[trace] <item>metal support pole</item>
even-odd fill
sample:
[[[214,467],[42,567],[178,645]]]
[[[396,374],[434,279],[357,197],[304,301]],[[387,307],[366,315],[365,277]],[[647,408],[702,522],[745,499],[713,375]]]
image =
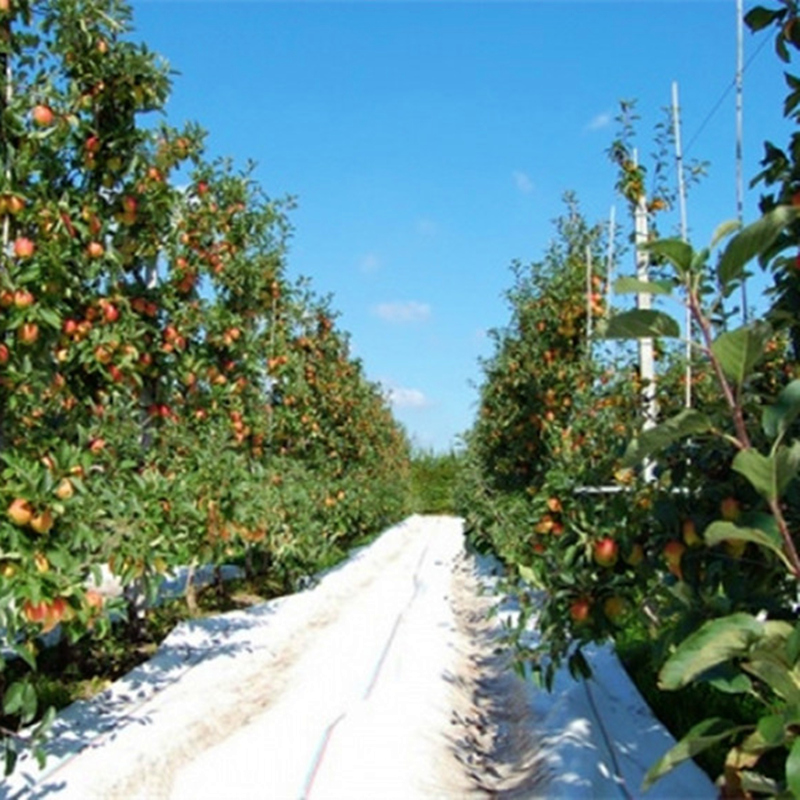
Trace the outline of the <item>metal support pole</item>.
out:
[[[743,19],[744,14],[743,0],[737,0],[736,8],[737,20],[737,56],[736,79],[736,196],[737,218],[741,226],[743,222],[743,198],[744,194],[743,173],[743,74],[744,70]],[[747,279],[743,276],[741,288],[742,316],[743,321],[746,325],[749,317],[747,303]]]
[[[681,139],[678,86],[677,82],[672,82],[672,112],[679,199],[681,234],[683,241],[688,241],[688,221],[683,157]],[[692,404],[692,343],[692,321],[691,312],[687,302],[685,316],[685,357],[686,361],[685,372],[685,391],[684,402],[686,408],[690,408]]]
[[[656,392],[654,344],[653,337],[639,338],[639,371],[642,384],[642,395],[644,420],[643,429],[647,430],[655,427],[658,414]],[[637,279],[644,282],[649,282],[649,253],[641,247],[648,242],[648,214],[646,197],[643,193],[638,199],[635,210],[635,256]],[[649,310],[652,306],[652,293],[643,292],[637,295],[637,307],[641,310]],[[653,481],[654,463],[648,460],[644,466],[644,476],[646,481]],[[634,152],[634,160],[638,165],[638,156]]]

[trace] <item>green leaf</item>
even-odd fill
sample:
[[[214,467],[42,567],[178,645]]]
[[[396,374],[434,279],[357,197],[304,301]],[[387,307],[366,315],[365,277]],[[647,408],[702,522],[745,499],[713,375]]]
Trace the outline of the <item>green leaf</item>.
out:
[[[764,349],[772,334],[770,326],[762,322],[757,322],[750,325],[741,327],[733,331],[722,333],[713,343],[711,349],[726,376],[739,387],[751,373],[755,365],[763,355]]]
[[[673,690],[681,688],[706,671],[735,657],[745,654],[753,643],[758,640],[763,633],[763,625],[752,615],[740,612],[729,616],[708,621],[692,634],[680,643],[677,649],[668,659],[659,673],[659,687],[666,690]]]
[[[789,63],[790,59],[790,55],[783,35],[778,35],[775,40],[775,47],[776,53],[781,60],[786,63]]]
[[[54,329],[59,329],[61,326],[61,319],[57,312],[50,309],[42,308],[37,312],[42,321],[46,322],[48,326]]]
[[[43,715],[33,734],[33,738],[43,738],[52,725],[56,718],[57,712],[55,706],[49,706]]]
[[[729,242],[720,259],[717,269],[717,277],[724,290],[728,289],[730,284],[742,277],[745,267],[751,260],[769,247],[783,230],[798,217],[798,210],[791,206],[782,205],[776,207],[764,215],[760,219],[746,227]]]
[[[766,456],[751,448],[739,452],[732,463],[732,468],[746,478],[761,496],[770,501],[780,498],[787,487],[797,474],[800,467],[800,441],[796,441],[790,446],[779,446],[772,455]]]
[[[756,6],[744,15],[744,21],[753,33],[765,28],[775,20],[780,18],[785,14],[785,10],[774,11],[761,6]]]
[[[659,759],[648,771],[643,781],[642,788],[643,793],[658,780],[683,762],[706,750],[720,742],[735,735],[745,728],[741,726],[732,726],[729,721],[719,718],[710,718],[699,723],[690,729],[687,734]]]
[[[646,250],[655,255],[663,257],[672,264],[681,275],[683,275],[690,270],[694,253],[691,246],[687,243],[680,239],[672,238],[674,239],[659,239],[643,245],[641,249]]]
[[[786,642],[786,655],[788,662],[792,665],[796,664],[800,655],[800,623],[798,623],[793,630]]]
[[[654,337],[680,337],[680,328],[677,322],[669,315],[660,311],[649,309],[634,309],[615,315],[609,321],[603,338],[618,339],[630,339]]]
[[[538,585],[538,582],[536,578],[536,575],[533,569],[524,565],[518,565],[518,569],[520,577],[525,583],[532,585]]]
[[[786,782],[789,789],[795,797],[800,796],[800,738],[796,738],[792,745],[786,760]]]
[[[717,690],[729,694],[737,694],[748,693],[753,690],[753,684],[749,677],[731,664],[727,663],[717,666],[704,674],[704,681],[707,682]]]
[[[634,294],[645,293],[663,295],[670,295],[674,287],[674,283],[668,280],[654,281],[643,281],[629,276],[625,276],[616,280],[613,285],[613,290],[615,294]]]
[[[778,782],[759,773],[747,770],[740,770],[739,775],[742,790],[749,792],[756,792],[770,796],[778,800],[787,796],[780,793],[780,786]]]
[[[775,452],[775,456],[777,464],[778,497],[782,496],[787,487],[796,476],[800,470],[800,440],[796,440],[789,446],[779,446]]]
[[[759,718],[757,725],[757,730],[768,746],[773,747],[781,746],[785,739],[785,728],[784,719],[782,714],[770,714]]]
[[[14,748],[10,740],[8,737],[5,741],[4,761],[5,763],[5,776],[9,776],[14,770],[18,756],[18,754]]]
[[[717,521],[708,526],[703,535],[704,540],[708,546],[714,546],[724,541],[731,540],[752,542],[768,549],[775,553],[784,563],[791,570],[791,565],[783,551],[783,543],[777,530],[772,535],[758,528],[742,527],[726,521]]]
[[[729,220],[722,223],[714,230],[710,245],[710,249],[714,249],[722,240],[741,228],[741,223],[736,220]]]
[[[710,250],[707,248],[703,248],[695,253],[691,266],[691,271],[695,273],[700,272],[701,270],[706,264],[710,255]]]
[[[592,677],[592,670],[581,650],[578,650],[570,656],[568,660],[568,668],[571,676],[577,681],[579,678],[588,679]]]
[[[762,426],[766,435],[773,439],[782,437],[800,413],[800,379],[794,379],[780,393],[775,403],[765,408],[762,415]]]
[[[797,726],[800,722],[800,704],[788,704],[782,711],[783,718],[786,725],[791,726]]]
[[[738,452],[732,463],[732,468],[748,480],[760,495],[769,501],[777,499],[778,493],[777,463],[775,458],[763,455],[752,447]]]
[[[22,708],[25,683],[18,681],[9,686],[6,690],[3,697],[3,709],[5,714],[14,715]]]
[[[652,428],[642,432],[638,437],[631,442],[627,449],[623,463],[627,466],[635,465],[649,456],[658,453],[676,441],[694,435],[702,434],[708,432],[712,426],[711,420],[704,414],[694,409],[685,409],[672,418]]]
[[[21,720],[23,724],[27,724],[35,717],[38,705],[38,700],[36,690],[32,684],[25,682],[23,685],[21,711]]]
[[[741,765],[745,762],[751,766],[757,763],[759,757],[770,749],[769,743],[765,740],[760,731],[756,729],[742,740],[729,754],[729,759],[735,752],[735,757],[733,760]]]
[[[783,665],[770,658],[762,658],[745,661],[742,665],[742,669],[753,675],[769,687],[778,696],[791,703],[797,704],[800,700],[800,688],[789,670]]]

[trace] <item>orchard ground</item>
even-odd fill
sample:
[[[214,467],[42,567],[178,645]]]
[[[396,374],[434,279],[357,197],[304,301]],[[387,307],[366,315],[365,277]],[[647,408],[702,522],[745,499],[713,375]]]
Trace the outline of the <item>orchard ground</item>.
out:
[[[573,798],[638,796],[643,773],[673,742],[646,707],[610,650],[596,649],[592,655],[595,678],[582,684],[561,673],[551,695],[514,676],[497,644],[504,623],[514,621],[514,605],[498,591],[498,562],[465,553],[462,520],[452,517],[414,516],[395,526],[307,590],[242,611],[182,624],[166,639],[156,656],[92,701],[74,704],[59,715],[45,769],[26,759],[0,789],[0,798],[59,796],[63,798],[279,798],[422,798],[475,796]],[[646,796],[654,798],[714,798],[717,792],[706,776],[690,762],[659,782]]]

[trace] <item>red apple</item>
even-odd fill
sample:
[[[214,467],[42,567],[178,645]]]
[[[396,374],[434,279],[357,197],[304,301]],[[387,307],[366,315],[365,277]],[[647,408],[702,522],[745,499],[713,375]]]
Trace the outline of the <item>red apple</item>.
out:
[[[584,596],[573,601],[569,609],[570,616],[575,623],[584,623],[589,619],[591,612],[591,601]]]
[[[38,324],[29,322],[23,324],[18,331],[18,337],[21,344],[30,345],[37,341],[39,334]]]
[[[18,195],[9,195],[7,202],[7,207],[9,212],[13,215],[19,214],[23,209],[25,205],[25,199]]]
[[[50,531],[54,523],[52,513],[49,509],[45,509],[44,511],[32,517],[29,524],[34,531],[40,534],[44,534]]]
[[[108,364],[111,362],[113,355],[109,348],[103,345],[99,345],[94,349],[94,354],[97,361],[102,364]]]
[[[23,289],[19,289],[14,292],[14,305],[18,308],[23,309],[32,305],[34,301],[34,297],[30,291]]]
[[[14,243],[14,252],[17,257],[21,259],[26,259],[31,257],[35,250],[35,245],[31,240],[25,237],[18,237]]]
[[[628,607],[626,602],[621,596],[614,595],[607,598],[603,604],[603,610],[607,618],[611,620],[615,620],[622,616],[626,613]]]
[[[560,513],[562,510],[562,505],[558,497],[550,497],[547,501],[547,506],[550,511],[554,513]]]
[[[96,259],[100,258],[104,255],[105,251],[103,246],[100,242],[94,241],[87,244],[86,252],[89,258]]]
[[[42,104],[38,104],[32,108],[32,117],[35,124],[41,127],[46,127],[51,125],[54,119],[54,114],[52,110],[49,106]]]
[[[16,525],[23,527],[29,523],[33,516],[33,510],[31,504],[26,500],[22,498],[17,498],[12,501],[7,510],[7,515],[12,522]]]
[[[119,311],[115,305],[108,302],[103,305],[103,317],[107,323],[112,323],[117,321],[119,317]]]
[[[625,562],[629,565],[635,567],[642,563],[645,557],[643,546],[639,543],[634,543],[630,551],[625,558]]]
[[[48,616],[55,622],[57,623],[64,619],[67,615],[70,609],[69,605],[64,597],[56,597],[50,604]]]
[[[617,563],[619,552],[619,548],[617,542],[612,538],[607,536],[595,542],[593,546],[593,554],[595,562],[600,566],[611,567]]]
[[[720,513],[723,520],[734,522],[739,516],[741,512],[739,501],[735,497],[728,496],[721,501],[720,506]]]
[[[70,479],[65,477],[59,483],[54,492],[57,498],[61,500],[68,500],[74,495],[74,487]]]
[[[8,363],[10,356],[10,352],[8,347],[4,344],[0,342],[0,366]]]
[[[682,537],[685,544],[690,547],[696,547],[702,544],[702,540],[697,533],[695,524],[692,519],[685,519],[682,525]]]
[[[26,601],[22,607],[22,613],[29,622],[38,624],[44,622],[48,612],[49,607],[47,603],[43,600],[35,604],[30,601]]]
[[[681,560],[686,548],[683,542],[674,539],[667,542],[663,550],[663,554],[667,564],[668,570],[677,577],[682,580]]]

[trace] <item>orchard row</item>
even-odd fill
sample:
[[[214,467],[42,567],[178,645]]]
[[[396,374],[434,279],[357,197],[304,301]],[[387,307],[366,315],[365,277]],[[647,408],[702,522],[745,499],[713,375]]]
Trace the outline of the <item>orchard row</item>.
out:
[[[38,637],[58,625],[72,639],[106,630],[108,603],[93,580],[103,565],[126,585],[152,590],[169,568],[236,561],[280,576],[287,585],[341,556],[351,543],[397,519],[405,511],[409,448],[378,387],[367,381],[327,303],[285,277],[290,202],[267,198],[248,172],[236,172],[228,162],[203,159],[203,133],[196,127],[143,126],[142,115],[163,109],[169,90],[168,70],[148,49],[131,41],[130,11],[118,0],[12,0],[0,5],[0,276],[0,620],[6,647],[35,667]],[[36,695],[26,678],[3,687],[4,713],[25,726],[36,714]],[[20,741],[9,730],[6,742],[11,761]]]
[[[494,549],[521,579],[522,625],[536,612],[543,644],[532,652],[519,636],[519,652],[549,685],[559,662],[565,659],[574,675],[591,673],[582,647],[591,641],[628,641],[633,632],[644,631],[664,692],[703,682],[726,694],[753,697],[763,710],[755,720],[737,725],[722,719],[706,719],[652,769],[652,781],[692,754],[723,744],[730,748],[721,778],[724,796],[800,796],[800,627],[797,623],[800,529],[800,369],[800,280],[796,256],[800,235],[797,133],[785,151],[769,143],[764,160],[762,218],[737,233],[735,225],[722,225],[708,248],[695,248],[678,239],[656,239],[642,245],[655,279],[644,285],[632,277],[616,282],[615,292],[678,296],[691,316],[692,358],[688,372],[679,323],[661,310],[609,310],[600,305],[607,288],[599,271],[606,252],[600,227],[587,225],[572,198],[557,225],[557,238],[541,262],[516,268],[516,283],[509,293],[510,325],[495,334],[495,354],[485,362],[479,417],[468,437],[461,503],[476,545]],[[645,210],[650,224],[669,207],[668,197],[644,198],[644,166],[634,166],[629,126],[609,150],[620,171],[618,186],[633,212]],[[753,30],[773,29],[778,55],[787,62],[800,43],[797,2],[782,0],[776,8],[754,8],[745,19]],[[755,258],[775,276],[766,316],[743,324],[734,300]],[[610,347],[610,341],[654,339],[658,365],[656,386],[643,378],[634,346]],[[785,113],[797,124],[800,80],[789,73]],[[656,400],[660,416],[654,428],[645,425],[649,398]],[[593,294],[587,299],[587,263],[594,265]],[[692,387],[691,407],[683,407],[687,381]]]

